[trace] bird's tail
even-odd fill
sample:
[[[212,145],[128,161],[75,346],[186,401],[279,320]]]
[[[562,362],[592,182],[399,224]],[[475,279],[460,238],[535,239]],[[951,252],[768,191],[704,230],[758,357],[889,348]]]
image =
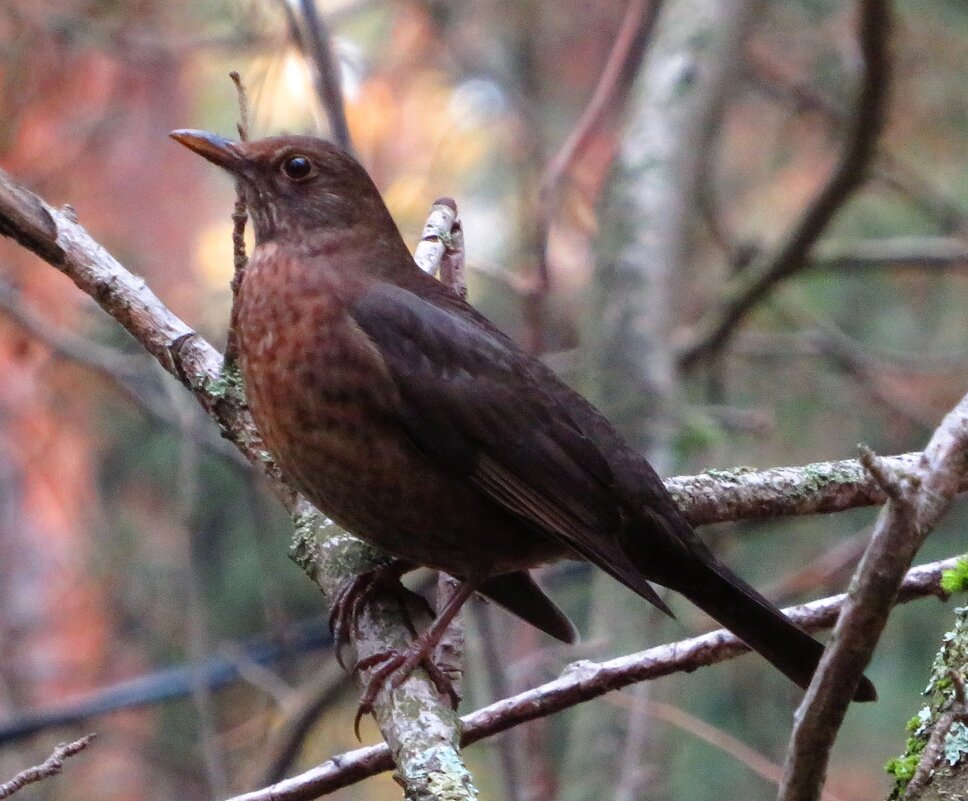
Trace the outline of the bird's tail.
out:
[[[809,685],[825,647],[785,617],[781,611],[757,591],[718,562],[696,564],[699,573],[684,591],[688,598],[765,658],[800,687],[805,688]],[[854,701],[874,701],[877,697],[875,687],[866,677],[862,677],[854,694]]]

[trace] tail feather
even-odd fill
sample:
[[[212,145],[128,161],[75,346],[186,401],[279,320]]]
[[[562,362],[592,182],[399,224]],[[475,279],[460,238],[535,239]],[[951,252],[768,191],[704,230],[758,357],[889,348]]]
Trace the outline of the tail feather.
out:
[[[485,581],[478,591],[482,594],[530,623],[537,628],[566,643],[575,643],[578,638],[576,629],[568,618],[543,591],[526,570],[494,576]]]
[[[701,580],[691,582],[686,594],[688,598],[765,658],[800,687],[805,688],[809,685],[825,647],[789,620],[779,609],[757,591],[719,563],[703,565]],[[878,697],[874,686],[865,675],[860,681],[854,695],[854,701],[873,701]]]

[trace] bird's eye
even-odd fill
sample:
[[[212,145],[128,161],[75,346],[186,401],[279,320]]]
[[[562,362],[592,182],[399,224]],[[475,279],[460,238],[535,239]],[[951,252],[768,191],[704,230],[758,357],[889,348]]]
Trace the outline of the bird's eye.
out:
[[[281,167],[282,171],[286,177],[293,181],[299,181],[304,180],[310,176],[313,172],[313,166],[311,161],[306,157],[302,155],[294,155],[287,158],[282,162]]]

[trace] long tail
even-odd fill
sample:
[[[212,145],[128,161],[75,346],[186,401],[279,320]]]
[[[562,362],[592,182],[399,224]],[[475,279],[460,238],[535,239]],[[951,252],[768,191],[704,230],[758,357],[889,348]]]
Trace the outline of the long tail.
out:
[[[825,647],[794,624],[776,607],[757,591],[718,562],[695,565],[701,574],[699,580],[691,582],[685,593],[689,599],[763,656],[796,684],[805,689],[809,685]],[[862,677],[854,696],[854,701],[872,701],[877,699],[876,689],[869,679]]]

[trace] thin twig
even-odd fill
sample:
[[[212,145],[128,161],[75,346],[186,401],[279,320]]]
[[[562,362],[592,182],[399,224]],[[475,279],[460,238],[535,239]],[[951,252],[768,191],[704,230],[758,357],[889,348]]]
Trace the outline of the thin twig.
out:
[[[860,24],[859,35],[864,67],[862,83],[856,107],[838,165],[825,185],[775,252],[743,272],[734,285],[727,290],[725,302],[697,325],[697,331],[679,355],[680,367],[688,368],[724,347],[747,313],[769,293],[775,285],[807,267],[811,249],[835,215],[865,180],[885,118],[891,67],[890,51],[891,21],[890,3],[885,0],[859,0]]]
[[[225,364],[230,368],[234,366],[238,359],[237,324],[237,298],[248,263],[245,241],[245,230],[248,220],[247,206],[244,197],[244,188],[240,178],[236,183],[236,198],[231,218],[233,222],[233,230],[232,234],[234,271],[230,285],[232,296],[231,318],[227,334],[224,358]],[[237,127],[241,141],[247,141],[250,135],[247,92],[238,72],[233,71],[228,74],[236,86],[240,117]]]
[[[39,765],[24,770],[8,781],[0,785],[0,799],[6,799],[27,785],[32,784],[59,773],[63,770],[66,759],[79,753],[87,748],[97,735],[91,733],[71,743],[58,745],[47,759]]]
[[[733,758],[767,781],[778,786],[782,775],[782,766],[737,738],[676,706],[666,703],[649,699],[645,701],[643,711],[645,715],[661,720],[691,735]],[[606,696],[611,702],[623,708],[627,706],[625,700],[617,696]],[[821,801],[841,801],[838,797],[826,791],[821,797]]]

